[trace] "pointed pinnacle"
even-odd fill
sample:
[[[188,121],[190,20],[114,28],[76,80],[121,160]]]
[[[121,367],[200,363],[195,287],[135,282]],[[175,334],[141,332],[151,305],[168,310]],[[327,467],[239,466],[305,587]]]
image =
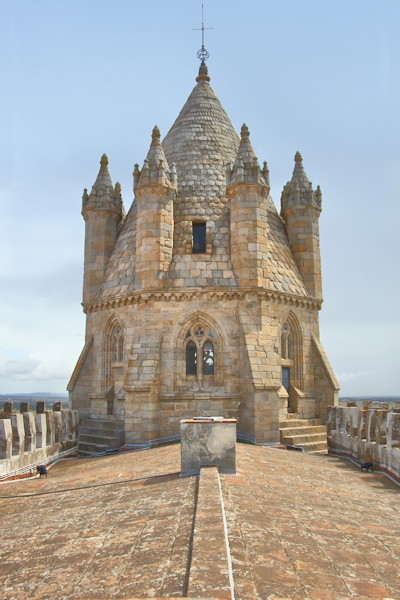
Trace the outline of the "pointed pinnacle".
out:
[[[246,136],[247,138],[251,135],[250,134],[249,130],[246,124],[243,124],[241,128],[241,137],[243,140]]]
[[[157,125],[155,125],[152,131],[152,143],[153,143],[160,140],[160,131]]]

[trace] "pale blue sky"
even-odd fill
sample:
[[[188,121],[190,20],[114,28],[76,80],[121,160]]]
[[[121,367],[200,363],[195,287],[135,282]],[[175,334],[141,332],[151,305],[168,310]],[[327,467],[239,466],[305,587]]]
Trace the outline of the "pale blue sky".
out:
[[[108,154],[111,180],[121,182],[125,208],[132,204],[132,173],[134,162],[142,163],[148,149],[152,127],[157,123],[164,137],[194,86],[199,64],[196,54],[201,45],[201,32],[192,30],[201,26],[201,0],[140,1],[132,0],[0,0],[0,67],[2,90],[0,97],[0,207],[1,212],[0,325],[0,392],[64,391],[84,342],[84,317],[80,308],[83,270],[84,223],[80,214],[82,190],[94,183],[103,151]],[[210,53],[208,63],[211,85],[239,133],[243,121],[250,127],[252,146],[260,161],[268,160],[273,200],[279,209],[281,189],[292,174],[294,153],[299,149],[309,179],[323,190],[323,211],[320,217],[324,302],[320,317],[322,342],[342,387],[341,395],[400,395],[399,327],[400,123],[400,0],[255,0],[245,3],[234,0],[204,0],[206,34],[205,45]]]

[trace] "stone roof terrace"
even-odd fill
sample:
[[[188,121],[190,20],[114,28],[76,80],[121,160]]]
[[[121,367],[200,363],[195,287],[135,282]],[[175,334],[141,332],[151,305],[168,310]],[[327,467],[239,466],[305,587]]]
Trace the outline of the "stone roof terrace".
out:
[[[382,474],[361,472],[353,463],[332,456],[284,451],[270,448],[239,444],[237,448],[237,475],[218,474],[216,468],[202,468],[200,476],[180,477],[180,446],[175,445],[90,459],[61,460],[49,470],[48,478],[24,480],[0,485],[1,558],[0,567],[1,598],[17,600],[61,599],[208,598],[319,600],[357,598],[400,598],[400,510],[399,488]],[[227,527],[230,552],[226,549],[224,534]],[[225,520],[221,518],[221,496]]]

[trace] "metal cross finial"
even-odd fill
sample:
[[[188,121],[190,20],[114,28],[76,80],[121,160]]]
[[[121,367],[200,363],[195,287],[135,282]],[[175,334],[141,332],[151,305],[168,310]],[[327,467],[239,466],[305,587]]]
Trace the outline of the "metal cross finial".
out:
[[[212,29],[214,28],[206,27],[204,25],[204,7],[202,2],[202,27],[200,28],[192,29],[195,30],[201,30],[202,32],[202,45],[201,49],[196,53],[198,57],[201,61],[203,63],[209,58],[209,54],[207,50],[205,49],[204,44],[204,31],[207,29]]]

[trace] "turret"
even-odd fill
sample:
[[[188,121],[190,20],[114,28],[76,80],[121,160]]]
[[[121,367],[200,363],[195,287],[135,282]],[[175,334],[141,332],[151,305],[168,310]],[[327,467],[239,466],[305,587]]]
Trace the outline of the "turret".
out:
[[[291,181],[286,184],[281,194],[281,214],[297,265],[310,296],[322,301],[322,289],[321,266],[319,238],[319,217],[321,210],[322,195],[319,187],[314,191],[303,167],[301,154],[297,151],[295,157],[295,165]]]
[[[136,163],[134,171],[134,188],[137,211],[136,224],[136,275],[139,289],[152,289],[162,287],[165,274],[168,270],[172,258],[174,225],[173,216],[173,202],[176,196],[177,184],[176,168],[173,162],[170,170],[160,140],[160,130],[154,126],[150,148],[141,171]]]
[[[84,305],[93,301],[101,283],[120,228],[125,215],[121,195],[121,188],[118,181],[113,189],[108,169],[108,158],[104,153],[100,162],[100,169],[96,180],[89,195],[86,188],[82,198],[82,214],[85,221],[85,247],[84,270],[83,301]]]
[[[241,131],[241,139],[236,159],[233,166],[227,165],[227,195],[230,200],[230,217],[231,257],[236,278],[241,287],[266,287],[268,265],[266,261],[267,249],[267,209],[266,202],[269,192],[269,177],[267,165],[261,170],[252,148],[249,137],[249,131],[246,125],[243,125]]]

